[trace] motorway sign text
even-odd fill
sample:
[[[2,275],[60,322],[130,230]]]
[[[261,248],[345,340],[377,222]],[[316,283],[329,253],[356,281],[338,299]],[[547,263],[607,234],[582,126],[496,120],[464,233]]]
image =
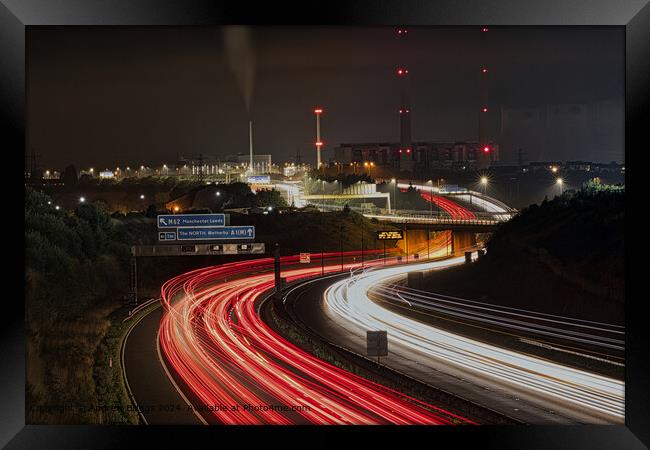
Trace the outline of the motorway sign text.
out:
[[[203,227],[181,228],[177,228],[177,238],[179,241],[202,240],[223,240],[246,239],[255,239],[255,226],[229,226],[227,227]]]
[[[180,214],[176,215],[157,215],[157,222],[158,228],[196,227],[221,227],[225,226],[225,214]]]
[[[159,240],[162,241],[172,241],[176,239],[176,232],[174,231],[161,231],[157,234],[159,234]]]

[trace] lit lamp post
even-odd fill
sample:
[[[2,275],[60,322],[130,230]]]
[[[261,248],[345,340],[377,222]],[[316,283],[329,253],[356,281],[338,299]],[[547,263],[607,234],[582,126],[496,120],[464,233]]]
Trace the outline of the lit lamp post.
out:
[[[397,182],[395,178],[392,178],[391,180],[391,184],[393,184],[393,208],[396,212],[397,208],[396,197],[396,192]]]
[[[364,167],[366,167],[368,172],[368,176],[370,177],[372,176],[371,171],[373,166],[374,168],[374,162],[364,162]]]
[[[483,186],[484,190],[484,196],[487,196],[486,195],[488,182],[488,178],[484,176],[482,178],[481,176],[480,182]],[[485,209],[485,197],[483,199],[483,209]]]
[[[560,196],[562,195],[563,191],[563,183],[564,183],[562,178],[557,178],[556,181],[556,183],[559,189]]]

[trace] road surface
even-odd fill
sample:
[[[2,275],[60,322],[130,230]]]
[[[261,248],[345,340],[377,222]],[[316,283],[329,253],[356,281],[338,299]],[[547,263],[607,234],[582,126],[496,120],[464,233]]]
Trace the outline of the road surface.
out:
[[[377,270],[338,281],[328,288],[323,302],[323,285],[316,282],[308,284],[306,288],[296,288],[295,292],[287,297],[300,320],[327,340],[361,354],[365,354],[365,332],[369,329],[383,329],[389,331],[389,356],[383,362],[395,369],[475,403],[487,406],[503,414],[528,423],[542,424],[601,423],[623,423],[623,382],[565,366],[525,354],[504,349],[434,327],[385,308],[369,299],[367,290],[385,283],[394,283],[409,270],[438,268],[463,262],[463,258],[453,258],[446,261]]]
[[[260,296],[273,286],[272,259],[266,258],[201,269],[178,276],[165,283],[162,288],[163,317],[151,314],[135,326],[125,345],[126,377],[136,403],[143,405],[153,401],[179,403],[179,396],[187,406],[172,414],[143,413],[148,423],[169,423],[177,419],[194,423],[251,424],[472,424],[471,420],[408,396],[335,367],[298,348],[280,336],[261,320],[258,309]],[[297,257],[283,257],[283,265],[294,264],[293,268],[288,268],[281,273],[289,282],[325,273],[340,271],[339,253],[327,254],[324,269],[319,264],[302,268],[296,265]],[[360,267],[359,263],[346,263],[344,270]],[[364,265],[384,265],[382,259]],[[153,336],[158,323],[158,345]]]

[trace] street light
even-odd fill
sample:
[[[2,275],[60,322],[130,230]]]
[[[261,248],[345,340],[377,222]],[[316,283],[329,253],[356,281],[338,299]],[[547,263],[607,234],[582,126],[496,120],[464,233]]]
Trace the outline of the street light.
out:
[[[221,195],[220,191],[217,191],[216,194],[216,196],[220,196]]]
[[[395,178],[392,178],[391,180],[391,184],[393,184],[393,204],[393,208],[396,212],[397,209],[396,196],[396,189],[397,183]]]
[[[82,196],[79,198],[79,202],[82,203],[84,203],[86,199],[84,199],[86,198]]]
[[[558,185],[559,189],[560,195],[562,195],[563,189],[563,183],[564,183],[562,178],[558,177],[556,180],[556,184]]]
[[[481,177],[480,181],[484,188],[484,195],[485,197],[487,192],[488,179],[486,176],[482,176],[484,177]],[[483,200],[483,209],[485,209],[485,204],[486,200],[484,196]]]
[[[141,200],[144,200],[145,199],[145,195],[143,194],[142,194],[139,196]]]

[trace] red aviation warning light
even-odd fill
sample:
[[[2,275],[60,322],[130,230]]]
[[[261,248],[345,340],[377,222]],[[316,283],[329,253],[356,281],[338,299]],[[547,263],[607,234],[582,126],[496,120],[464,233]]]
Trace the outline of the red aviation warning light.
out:
[[[410,155],[411,150],[412,149],[408,148],[406,149],[406,153],[409,153]]]
[[[487,111],[488,113],[488,108],[484,106],[482,109],[482,112],[486,113]]]
[[[408,69],[399,67],[396,72],[398,76],[403,76],[408,75],[409,72]]]
[[[315,142],[316,147],[322,147],[324,145],[322,141],[319,141]]]
[[[408,34],[408,30],[403,28],[398,28],[397,30],[397,34],[401,36]]]
[[[314,111],[315,114],[321,114],[323,113],[323,109],[321,108],[316,108]]]
[[[488,71],[488,69],[486,68],[482,68],[481,71],[483,73],[487,73]]]
[[[485,26],[482,28],[482,32],[488,32],[489,30],[487,26]]]
[[[490,151],[490,147],[486,145],[486,146],[483,147],[483,152],[485,153],[489,153]]]

